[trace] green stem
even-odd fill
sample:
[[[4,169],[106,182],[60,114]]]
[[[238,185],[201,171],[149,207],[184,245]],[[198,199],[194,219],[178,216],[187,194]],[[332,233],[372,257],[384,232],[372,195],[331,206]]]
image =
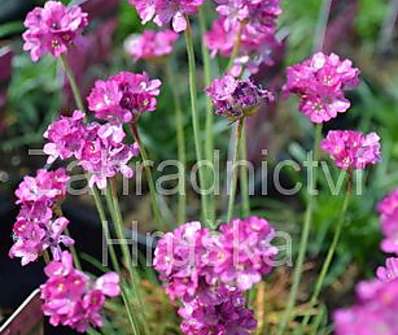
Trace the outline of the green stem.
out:
[[[248,172],[246,166],[242,166],[240,169],[240,184],[241,190],[242,204],[243,216],[246,217],[250,216],[251,207],[250,204],[250,199],[248,183]],[[242,130],[240,150],[240,160],[244,161],[246,165],[247,159],[247,151],[246,132],[246,128],[247,127],[243,126]]]
[[[175,111],[176,133],[177,137],[178,155],[178,159],[183,168],[183,170],[180,176],[179,185],[180,186],[179,190],[177,218],[178,225],[185,223],[186,219],[186,183],[185,179],[186,159],[185,137],[184,130],[183,117],[180,98],[178,90],[176,85],[174,84],[172,67],[171,60],[169,60],[166,65],[166,69],[168,81],[173,95]]]
[[[308,201],[305,218],[296,264],[293,275],[293,281],[289,296],[287,305],[278,328],[277,335],[281,335],[285,334],[286,327],[291,317],[292,311],[296,302],[297,294],[303,271],[304,261],[307,249],[310,230],[312,225],[314,208],[315,208],[315,196],[311,191],[308,196]],[[318,124],[316,127],[315,143],[314,148],[314,161],[318,163],[320,155],[320,143],[322,135],[322,124]],[[317,184],[317,169],[314,169],[313,180],[315,188]]]
[[[92,187],[91,189],[96,206],[98,212],[102,227],[107,237],[110,236],[109,231],[108,221],[106,219],[105,211],[99,194],[96,188]],[[121,294],[124,306],[125,306],[129,321],[131,327],[134,334],[137,335],[139,334],[136,324],[136,321],[134,320],[130,305],[123,287],[122,286]],[[111,259],[113,266],[122,279],[121,273],[122,274],[117,258],[116,253],[114,247],[111,242],[108,246]]]
[[[159,228],[166,228],[163,220],[161,220],[161,216],[159,208],[160,208],[157,194],[152,173],[151,167],[147,165],[147,162],[150,162],[149,157],[147,153],[144,145],[141,140],[138,129],[135,123],[130,125],[130,127],[128,127],[128,131],[131,131],[131,134],[139,146],[140,150],[140,154],[142,159],[142,162],[148,182],[151,199],[152,210],[155,222]]]
[[[81,264],[79,259],[78,256],[76,249],[74,245],[72,245],[68,248],[70,248],[74,262],[75,265],[77,269],[82,270]],[[71,236],[70,232],[68,228],[65,228],[65,232],[67,236],[71,237]]]
[[[115,190],[113,186],[112,181],[108,180],[108,184],[105,196],[108,208],[110,212],[112,219],[114,223],[116,235],[120,242],[122,252],[125,265],[129,274],[130,279],[130,283],[132,287],[132,291],[134,295],[134,310],[140,315],[141,323],[146,329],[147,325],[145,321],[143,304],[141,298],[137,281],[139,275],[133,270],[133,266],[130,252],[128,247],[126,243],[126,238],[124,233],[124,229],[123,222],[119,205]],[[144,334],[148,334],[147,330]]]
[[[49,264],[51,260],[49,254],[47,250],[46,249],[43,253],[43,257],[46,264]]]
[[[192,29],[189,22],[189,18],[187,17],[188,26],[185,32],[186,47],[188,56],[189,70],[189,84],[191,103],[191,107],[193,128],[195,147],[197,163],[202,164],[202,153],[200,137],[199,117],[198,112],[197,92],[196,77],[196,65],[192,33]],[[211,218],[209,214],[207,196],[203,190],[201,189],[201,194],[202,213],[204,221],[206,225],[211,226]],[[202,166],[199,169],[199,175],[200,185],[202,187],[206,185]]]
[[[204,37],[207,30],[204,9],[202,5],[199,10],[199,21],[201,36],[202,36],[201,43],[201,50],[203,62],[204,72],[204,86],[209,87],[211,83],[212,78],[211,71],[211,64],[209,51],[207,47],[204,42],[203,35]],[[214,158],[213,159],[214,144],[213,131],[214,115],[212,105],[210,98],[206,95],[206,116],[205,135],[206,133],[205,142],[205,155],[207,162],[213,162]],[[212,222],[216,221],[215,220],[215,211],[214,194],[210,193],[208,197],[209,215]],[[206,187],[211,187],[211,177],[208,172],[206,175]],[[216,183],[214,179],[213,184]]]
[[[60,59],[63,67],[69,81],[74,97],[76,104],[80,111],[85,112],[84,104],[83,103],[78,86],[75,79],[74,75],[69,65],[65,56],[61,54]]]
[[[316,283],[314,291],[309,304],[310,308],[314,306],[317,301],[325,280],[327,274],[334,256],[341,234],[345,221],[345,219],[352,193],[352,179],[350,174],[347,184],[347,189],[340,214],[338,220],[336,228],[333,239],[324,262],[319,276]],[[304,328],[308,323],[310,318],[309,314],[303,319],[301,328]]]
[[[322,51],[324,43],[326,33],[327,29],[327,24],[329,19],[332,2],[334,0],[322,0],[321,8],[320,9],[319,16],[314,37],[314,52]]]
[[[232,218],[233,214],[235,198],[237,183],[237,171],[236,166],[239,149],[241,140],[242,130],[244,123],[244,118],[240,118],[236,127],[236,136],[234,146],[234,151],[232,159],[231,177],[229,193],[228,207],[227,218],[226,222],[230,222]]]

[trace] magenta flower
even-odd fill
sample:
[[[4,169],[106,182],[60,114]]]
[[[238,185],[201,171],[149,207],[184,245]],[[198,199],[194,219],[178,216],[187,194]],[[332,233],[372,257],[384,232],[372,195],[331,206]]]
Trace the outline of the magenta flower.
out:
[[[33,61],[37,61],[45,54],[50,53],[55,57],[59,57],[61,54],[66,52],[68,48],[80,34],[83,28],[88,25],[87,14],[83,12],[80,7],[76,6],[67,7],[60,2],[52,1],[45,2],[44,8],[37,7],[28,14],[24,23],[27,30],[22,36],[25,42],[23,47],[25,51],[29,51]]]
[[[66,197],[67,185],[69,178],[64,169],[61,168],[54,171],[38,170],[36,177],[26,176],[19,186],[15,193],[18,199],[16,203],[22,205],[13,228],[14,238],[14,244],[8,253],[11,258],[19,257],[23,266],[38,259],[46,249],[50,249],[54,259],[59,259],[61,251],[61,245],[68,247],[74,243],[74,240],[63,234],[69,222],[66,218],[62,217],[53,219],[53,213],[52,208]]]
[[[178,34],[173,31],[168,30],[157,32],[150,30],[146,30],[140,35],[133,35],[126,40],[125,45],[125,49],[128,54],[133,57],[134,61],[137,61],[141,59],[150,61],[153,60],[157,60],[161,58],[169,55],[172,53],[174,45],[178,38]]]
[[[187,335],[194,335],[199,334],[204,335],[208,334],[237,335],[249,335],[253,329],[255,329],[257,324],[254,318],[254,313],[246,307],[244,294],[236,289],[223,286],[212,290],[208,294],[210,298],[205,303],[203,300],[193,299],[192,301],[185,303],[183,307],[179,309],[179,314],[183,319],[181,326],[182,332]]]
[[[166,291],[173,300],[178,298],[184,301],[190,301],[194,296],[198,299],[204,298],[211,287],[225,284],[232,287],[236,287],[243,291],[249,289],[265,275],[272,271],[272,262],[277,253],[277,249],[269,244],[274,236],[274,230],[266,220],[256,217],[251,217],[244,220],[234,220],[230,223],[221,226],[220,232],[211,233],[207,228],[202,228],[199,222],[188,223],[167,234],[159,241],[155,252],[154,267],[160,274],[160,279],[165,282]]]
[[[344,90],[356,87],[359,83],[359,70],[352,67],[352,62],[348,59],[341,61],[337,55],[332,53],[328,56],[320,52],[315,54],[309,59],[300,64],[292,66],[287,69],[287,82],[282,90],[288,93],[297,94],[300,98],[299,110],[310,119],[313,123],[323,123],[337,117],[338,113],[344,113],[350,108],[350,102],[344,97]]]
[[[69,222],[66,218],[62,217],[52,220],[52,211],[48,208],[46,208],[44,203],[37,203],[34,208],[30,209],[26,207],[22,208],[13,227],[14,237],[14,243],[9,252],[9,258],[21,258],[21,262],[22,266],[35,261],[42,255],[45,250],[50,249],[55,260],[59,259],[61,254],[61,245],[68,247],[74,244],[74,240],[63,234]]]
[[[390,335],[394,335],[398,333],[398,324],[396,321],[396,311],[398,308],[398,279],[387,282],[381,282],[377,281],[360,283],[358,290],[359,302],[352,307],[338,310],[334,313],[335,329],[335,335],[341,335],[353,334],[358,335],[373,335],[377,334]]]
[[[394,253],[398,254],[398,188],[390,193],[387,197],[380,202],[378,206],[378,211],[380,215],[380,222],[381,228],[384,238],[381,244],[381,249],[385,252],[390,253]]]
[[[215,79],[207,90],[206,89],[207,94],[211,99],[215,108],[215,113],[218,115],[224,116],[232,120],[236,120],[245,116],[249,116],[257,111],[261,104],[272,102],[274,98],[273,94],[267,90],[262,89],[253,84],[250,80],[236,80],[232,75],[227,75],[220,79]]]
[[[85,141],[80,151],[76,156],[79,161],[79,165],[83,167],[91,176],[89,182],[90,187],[96,184],[98,188],[103,189],[107,186],[107,178],[111,178],[120,173],[127,178],[132,178],[134,173],[128,164],[132,158],[138,156],[139,152],[139,148],[137,144],[129,145],[122,143],[125,135],[121,127],[106,124],[102,126],[96,123],[87,125]]]
[[[17,204],[32,204],[43,199],[45,202],[53,204],[57,201],[63,199],[66,195],[68,178],[65,169],[61,168],[55,171],[47,171],[43,169],[37,171],[36,177],[25,176],[15,193],[15,194],[18,199]]]
[[[221,248],[216,249],[211,259],[214,263],[214,275],[227,285],[236,287],[243,291],[249,290],[257,283],[261,281],[262,277],[271,272],[272,268],[273,262],[278,252],[277,248],[270,245],[274,237],[274,230],[266,220],[258,217],[253,216],[246,219],[236,219],[220,227],[220,242]]]
[[[164,281],[167,294],[174,300],[177,299],[190,300],[196,295],[200,285],[200,281],[204,281],[205,272],[203,272],[204,266],[202,259],[202,255],[206,253],[206,240],[211,238],[209,230],[201,227],[200,222],[191,222],[183,225],[172,232],[165,234],[158,243],[155,251],[154,268],[160,273],[160,279]]]
[[[380,137],[375,133],[371,133],[367,135],[356,131],[329,131],[326,139],[322,140],[321,145],[322,150],[329,154],[332,160],[334,160],[337,166],[338,167],[344,170],[353,169],[364,169],[369,165],[373,165],[377,163],[381,160],[380,145]]]
[[[88,98],[89,109],[93,112],[97,118],[109,121],[115,123],[126,123],[132,120],[136,121],[141,114],[145,112],[150,112],[156,109],[157,102],[156,98],[160,93],[161,80],[150,80],[146,73],[138,74],[127,72],[122,72],[104,81],[97,81]]]
[[[143,23],[146,23],[152,20],[159,26],[169,25],[170,21],[175,32],[181,32],[187,29],[188,22],[186,16],[195,14],[198,8],[203,4],[204,0],[129,0],[130,4],[136,7]]]
[[[75,152],[79,151],[84,142],[85,129],[83,122],[86,115],[80,111],[75,111],[71,117],[67,117],[61,116],[61,118],[50,125],[44,135],[44,136],[49,142],[44,146],[43,150],[49,157],[46,163],[53,163],[58,157],[64,160],[73,156]]]
[[[379,280],[384,282],[393,280],[398,278],[398,258],[391,257],[386,259],[386,262],[385,267],[378,267],[377,272],[377,277]]]
[[[57,326],[59,325],[68,326],[82,333],[86,332],[89,327],[101,327],[103,323],[101,313],[106,297],[115,297],[120,294],[119,279],[117,273],[108,273],[93,282],[85,274],[74,268],[71,253],[63,252],[59,261],[54,261],[45,267],[45,272],[48,278],[47,282],[41,286],[41,298],[44,302],[42,308],[45,315],[50,317],[50,324]]]
[[[248,70],[252,73],[256,73],[261,64],[273,64],[271,55],[274,48],[280,45],[275,36],[276,30],[276,20],[282,12],[280,6],[280,0],[251,1],[249,0],[215,0],[219,4],[217,10],[220,15],[218,19],[213,22],[212,28],[205,36],[205,41],[211,52],[213,57],[218,53],[225,58],[230,56],[240,34],[240,47],[239,54],[232,69],[229,73],[237,77],[242,75],[244,69]]]

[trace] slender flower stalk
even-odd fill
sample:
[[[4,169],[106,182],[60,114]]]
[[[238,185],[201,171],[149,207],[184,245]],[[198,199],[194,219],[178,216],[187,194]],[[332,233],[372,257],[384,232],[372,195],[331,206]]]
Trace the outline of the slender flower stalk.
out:
[[[277,335],[283,335],[291,316],[296,300],[298,290],[302,275],[305,256],[307,251],[309,235],[313,219],[313,213],[315,206],[315,200],[314,196],[311,192],[309,195],[304,224],[300,242],[299,251],[293,275],[293,281],[287,305],[277,331]],[[329,19],[332,0],[323,0],[321,5],[317,27],[314,42],[314,51],[316,52],[322,50],[323,48],[326,32]],[[320,153],[320,145],[323,125],[320,122],[316,127],[314,154],[314,158],[315,162],[319,161]],[[317,183],[317,172],[315,168],[313,178],[315,188]]]
[[[76,104],[83,113],[85,110],[82,100],[81,95],[79,90],[74,76],[71,70],[65,57],[61,54],[60,58],[66,74],[67,74],[68,79],[71,86]],[[102,225],[105,232],[109,231],[105,214],[98,192],[94,187],[91,188],[93,196],[100,219]],[[133,316],[134,314],[131,309],[129,301],[123,287],[121,293],[122,299],[125,306],[129,321],[131,327],[134,335],[138,335],[139,334],[136,323],[137,322]],[[121,270],[117,260],[116,254],[112,244],[109,247],[110,252],[111,260],[116,271],[121,275]],[[75,260],[76,266],[80,265],[77,258],[72,250]],[[133,291],[136,291],[135,287]]]
[[[347,184],[347,188],[343,203],[332,242],[330,246],[319,276],[316,282],[315,288],[309,304],[310,307],[313,307],[317,302],[320,293],[322,288],[331,263],[333,259],[341,234],[345,221],[347,211],[352,194],[352,177],[351,172],[349,172]],[[310,319],[309,315],[304,317],[302,323],[301,328],[304,328],[308,323]]]
[[[237,159],[241,142],[242,134],[242,130],[244,126],[244,118],[242,118],[237,121],[235,141],[234,147],[235,145],[232,161],[232,165],[230,181],[229,194],[228,207],[227,218],[226,222],[230,222],[232,218],[233,214],[235,199],[237,183],[237,172],[236,167]]]
[[[152,208],[154,219],[158,227],[166,228],[164,226],[163,220],[161,220],[161,215],[159,209],[160,208],[153,177],[151,167],[146,164],[149,162],[149,157],[143,144],[140,137],[138,129],[135,123],[129,125],[131,126],[127,128],[131,135],[139,146],[143,165],[148,181],[148,183],[151,199]]]
[[[202,36],[201,43],[201,49],[203,62],[204,72],[204,82],[206,88],[211,84],[212,76],[211,71],[211,67],[210,54],[203,37],[206,33],[207,29],[206,25],[206,21],[203,6],[199,8],[199,21],[201,36]],[[206,133],[205,142],[205,156],[208,163],[213,162],[214,141],[213,134],[213,128],[214,118],[212,106],[210,98],[206,97],[206,114],[205,135]],[[215,211],[214,194],[210,193],[208,196],[209,214],[211,222],[215,222]],[[209,173],[206,173],[206,187],[211,187],[211,178]],[[213,185],[215,182],[213,180]]]
[[[189,84],[191,103],[192,120],[193,126],[194,137],[196,156],[197,162],[202,162],[202,150],[201,146],[200,135],[199,116],[198,111],[196,75],[196,65],[192,32],[192,30],[189,19],[187,17],[187,28],[185,31],[186,49],[187,49],[189,68]],[[211,226],[211,221],[208,210],[208,203],[207,196],[202,189],[201,194],[202,213],[204,220],[205,224]],[[205,176],[203,170],[203,168],[199,168],[199,176],[200,184],[201,188],[205,186]]]
[[[106,218],[105,211],[98,190],[94,187],[91,188],[92,193],[96,206],[105,236],[109,236],[109,229],[108,222]],[[129,321],[131,327],[134,335],[138,335],[139,333],[136,324],[137,322],[133,315],[130,304],[125,291],[125,287],[121,286],[121,294],[124,306],[125,306]],[[114,247],[111,242],[108,246],[112,264],[115,270],[120,274],[122,273],[118,262],[116,253]]]
[[[49,264],[50,262],[50,258],[49,254],[47,250],[46,249],[43,253],[43,257],[46,264]]]
[[[310,192],[308,196],[308,202],[305,214],[304,226],[303,227],[296,264],[293,275],[293,281],[285,311],[279,324],[277,335],[281,335],[285,334],[285,330],[289,321],[290,321],[293,309],[297,298],[297,294],[303,271],[303,266],[308,244],[309,235],[313,219],[313,213],[315,206],[315,197],[314,192]],[[318,163],[320,155],[320,143],[322,135],[322,124],[318,124],[316,127],[314,150],[314,161]],[[313,187],[316,188],[318,178],[316,169],[313,170]]]
[[[176,133],[177,137],[178,155],[178,159],[183,168],[183,170],[180,176],[179,184],[180,186],[179,191],[178,204],[177,217],[177,221],[179,225],[185,223],[186,219],[186,183],[185,179],[186,159],[186,152],[185,141],[184,126],[182,110],[179,92],[176,85],[173,85],[173,72],[171,60],[168,60],[166,67],[166,73],[171,90],[173,95],[175,111]]]
[[[72,69],[71,69],[65,56],[61,54],[60,58],[63,68],[66,74],[74,96],[75,101],[77,106],[80,111],[85,112],[85,110],[82,98],[77,84]]]
[[[240,171],[240,182],[242,202],[242,212],[244,218],[250,216],[251,207],[250,202],[248,173],[246,166],[241,166]],[[242,131],[242,135],[241,142],[240,146],[239,159],[246,163],[247,163],[247,145],[246,132],[246,128],[247,127],[243,126]]]
[[[69,248],[71,252],[74,262],[75,265],[77,269],[82,270],[82,267],[79,259],[78,254],[74,245],[71,245]],[[65,228],[65,234],[70,237],[72,237],[71,236],[70,232],[68,228]]]
[[[140,316],[140,323],[143,328],[145,334],[149,334],[147,327],[147,324],[145,320],[144,309],[142,299],[137,281],[139,276],[135,270],[134,272],[131,255],[129,250],[127,244],[121,242],[121,248],[125,265],[128,271],[130,279],[131,290],[129,290],[130,294],[132,292],[134,296],[134,301],[130,303],[133,304],[135,313]],[[112,219],[114,222],[115,230],[117,238],[121,241],[125,241],[125,237],[122,217],[115,189],[111,181],[107,187],[105,196],[108,208],[110,212]],[[130,313],[133,315],[133,312]]]

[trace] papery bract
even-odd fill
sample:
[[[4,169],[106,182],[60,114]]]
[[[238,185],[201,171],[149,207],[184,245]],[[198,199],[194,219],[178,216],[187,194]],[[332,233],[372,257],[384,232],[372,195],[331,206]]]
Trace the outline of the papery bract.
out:
[[[274,98],[273,94],[267,90],[262,89],[255,85],[249,80],[238,80],[230,75],[226,75],[220,79],[215,79],[206,91],[208,96],[210,97],[215,108],[215,113],[233,120],[239,119],[245,116],[249,116],[257,111],[261,104],[272,102]]]

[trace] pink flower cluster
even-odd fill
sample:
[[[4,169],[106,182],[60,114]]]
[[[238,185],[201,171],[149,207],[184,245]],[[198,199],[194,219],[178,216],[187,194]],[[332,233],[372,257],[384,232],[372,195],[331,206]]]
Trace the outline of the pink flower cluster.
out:
[[[151,80],[146,73],[139,74],[128,72],[121,72],[116,75],[111,77],[107,81],[98,80],[87,99],[90,111],[94,112],[96,117],[102,120],[106,120],[116,124],[125,123],[132,121],[136,121],[142,113],[154,111],[156,108],[157,102],[156,98],[160,93],[161,80]]]
[[[239,55],[231,72],[234,76],[239,76],[242,72],[243,67],[247,67],[249,71],[253,73],[257,72],[259,65],[263,63],[272,64],[271,54],[273,48],[279,44],[275,37],[276,29],[276,20],[282,12],[280,5],[280,0],[216,0],[218,4],[217,10],[220,15],[218,19],[214,21],[212,28],[205,36],[206,43],[214,56],[219,53],[221,56],[230,57],[234,48],[239,38],[240,48]]]
[[[178,39],[178,34],[171,30],[166,30],[158,32],[150,30],[145,30],[142,34],[138,35],[133,35],[128,38],[125,43],[125,49],[128,54],[133,57],[134,61],[137,61],[141,59],[146,60],[157,60],[161,58],[169,55],[172,53],[174,44]]]
[[[83,28],[88,25],[87,14],[83,12],[80,7],[73,5],[68,7],[60,2],[54,1],[47,1],[43,8],[37,7],[28,14],[24,23],[27,30],[23,35],[25,43],[23,47],[25,51],[29,51],[33,61],[37,61],[45,54],[50,53],[55,57],[59,57],[61,54],[66,52],[69,47],[79,35]]]
[[[82,272],[74,268],[71,253],[64,251],[59,261],[53,261],[46,266],[45,271],[48,278],[47,282],[40,287],[41,291],[41,298],[44,302],[42,308],[45,315],[50,317],[50,324],[57,326],[59,325],[68,326],[82,333],[86,332],[90,326],[97,327],[101,327],[103,323],[101,315],[101,311],[105,303],[106,297],[115,297],[120,294],[119,279],[118,273],[111,272],[104,275],[93,282]]]
[[[198,9],[204,2],[204,0],[129,0],[129,3],[136,8],[143,24],[144,24],[152,20],[159,26],[165,26],[171,23],[175,32],[181,32],[186,30],[188,26],[187,17],[189,15],[194,15]]]
[[[179,314],[185,319],[181,327],[186,334],[207,334],[206,329],[218,329],[217,334],[234,334],[230,332],[237,323],[241,323],[241,330],[237,334],[246,334],[256,325],[251,312],[244,307],[244,297],[243,292],[250,289],[272,270],[272,262],[277,254],[277,249],[271,245],[274,234],[274,230],[266,220],[256,217],[250,217],[243,220],[237,219],[220,227],[220,232],[214,232],[202,227],[199,222],[188,223],[167,234],[159,241],[155,252],[154,267],[160,274],[160,279],[164,281],[167,294],[173,299],[180,299],[184,305]],[[212,314],[205,311],[215,311]]]
[[[246,307],[244,294],[235,288],[222,285],[209,292],[205,305],[200,299],[196,298],[186,303],[178,311],[183,320],[181,327],[182,332],[187,335],[207,334],[238,335],[249,335],[256,328],[257,324],[252,311]]]
[[[230,75],[226,75],[220,79],[215,79],[206,91],[208,96],[210,97],[215,108],[215,113],[233,120],[236,120],[254,113],[257,111],[261,104],[268,103],[274,101],[274,95],[269,91],[258,87],[251,80],[238,80]]]
[[[357,286],[358,303],[350,308],[340,309],[335,312],[334,316],[336,335],[345,335],[349,334],[362,335],[372,335],[376,334],[391,335],[398,334],[398,324],[396,321],[396,312],[398,308],[398,258],[394,257],[390,257],[386,259],[385,266],[379,266],[376,272],[377,279],[361,282]],[[398,234],[397,226],[398,198],[398,191],[394,191],[381,202],[378,208],[381,215],[381,219],[382,229],[384,233],[391,233],[382,243],[381,247],[383,251],[397,253],[398,250],[396,241]]]
[[[344,97],[344,90],[356,87],[359,83],[359,69],[352,67],[352,61],[347,59],[342,61],[337,55],[332,53],[328,56],[320,52],[314,55],[309,59],[300,64],[293,65],[287,69],[287,82],[283,88],[285,92],[299,95],[300,101],[299,110],[310,119],[313,123],[323,123],[337,117],[338,113],[345,113],[350,107],[350,102]]]
[[[373,335],[377,334],[390,335],[398,334],[398,324],[396,321],[396,312],[398,308],[398,274],[397,270],[398,264],[398,259],[391,259],[387,259],[386,268],[378,268],[378,275],[379,279],[366,282],[361,282],[357,287],[357,292],[359,299],[359,303],[350,308],[337,310],[334,314],[335,328],[336,335],[345,335],[349,334],[362,335]]]
[[[345,170],[358,169],[364,169],[369,165],[373,165],[381,160],[380,145],[380,137],[375,133],[371,133],[367,135],[357,131],[340,131],[330,131],[325,139],[321,143],[321,148],[330,155],[338,167]]]
[[[90,188],[95,184],[101,189],[105,188],[107,184],[107,178],[111,178],[120,173],[127,178],[133,177],[133,171],[128,165],[131,159],[139,154],[139,148],[137,144],[129,145],[122,143],[125,137],[125,133],[120,125],[114,125],[107,123],[103,125],[93,122],[86,124],[84,122],[85,114],[79,111],[75,111],[71,117],[62,117],[51,124],[45,134],[45,138],[49,141],[44,147],[44,152],[49,155],[48,162],[53,162],[59,157],[62,159],[73,157],[77,159],[80,166],[91,175],[89,182]]]
[[[378,211],[380,215],[380,219],[381,229],[384,236],[384,239],[381,244],[381,249],[385,252],[398,254],[398,188],[392,192],[384,199],[380,202],[378,207]]]
[[[38,170],[36,177],[26,176],[19,186],[15,193],[18,199],[17,204],[22,205],[13,228],[14,238],[15,242],[8,253],[11,258],[17,257],[21,259],[21,264],[24,266],[36,260],[42,255],[45,250],[50,249],[55,260],[60,258],[61,250],[61,245],[69,246],[75,243],[71,238],[62,234],[70,222],[64,217],[54,218],[53,207],[58,202],[63,200],[66,194],[67,183],[69,179],[64,169],[59,169],[55,171]]]

